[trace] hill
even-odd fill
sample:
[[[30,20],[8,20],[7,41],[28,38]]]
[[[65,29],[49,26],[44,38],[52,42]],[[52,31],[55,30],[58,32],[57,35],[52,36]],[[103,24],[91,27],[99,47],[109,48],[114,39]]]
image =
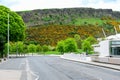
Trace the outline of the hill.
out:
[[[102,9],[84,8],[65,8],[63,9],[50,9],[36,10],[26,11],[16,12],[20,15],[21,15],[24,21],[28,27],[26,33],[27,33],[26,42],[31,43],[31,42],[38,43],[42,45],[50,45],[54,46],[56,45],[58,41],[63,40],[69,37],[74,37],[75,33],[76,34],[80,35],[81,39],[85,39],[86,37],[91,36],[96,37],[94,38],[104,37],[102,30],[103,27],[107,35],[114,34],[115,34],[114,27],[115,25],[116,30],[120,32],[120,27],[119,29],[120,21],[120,12],[112,11],[112,9]]]
[[[111,10],[113,9],[101,9],[85,8],[65,8],[63,9],[42,9],[27,11],[23,11],[17,12],[18,14],[22,16],[23,19],[27,26],[45,25],[49,25],[53,24],[60,25],[80,25],[85,23],[94,24],[98,22],[96,21],[100,21],[97,23],[103,24],[103,20],[102,22],[101,18],[106,17],[111,17],[111,18],[119,20],[120,18],[120,12],[114,11]]]
[[[84,39],[90,36],[95,36],[93,37],[97,38],[105,36],[103,35],[101,27],[99,27],[92,25],[88,25],[90,26],[86,25],[82,26],[81,24],[81,26],[77,26],[63,25],[51,25],[47,26],[43,26],[39,27],[40,26],[35,27],[31,27],[26,30],[28,31],[26,31],[29,36],[27,36],[26,41],[32,43],[30,42],[38,43],[42,45],[47,44],[45,45],[49,45],[56,46],[56,45],[58,41],[66,39],[66,38],[71,37],[73,38],[75,34],[76,34],[80,35],[81,39]],[[105,31],[108,35],[109,33],[110,32],[105,30]]]

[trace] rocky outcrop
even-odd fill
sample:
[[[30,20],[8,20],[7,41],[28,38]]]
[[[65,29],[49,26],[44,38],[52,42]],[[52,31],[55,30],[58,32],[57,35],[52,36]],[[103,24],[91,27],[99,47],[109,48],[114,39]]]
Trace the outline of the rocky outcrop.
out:
[[[111,18],[119,19],[120,17],[120,12],[114,11],[111,10],[113,9],[101,9],[85,8],[65,8],[63,9],[42,9],[42,10],[40,9],[28,11],[23,11],[17,12],[18,14],[22,16],[23,19],[27,26],[32,26],[41,25],[56,24],[64,25],[67,24],[74,24],[75,19],[78,18],[100,18],[106,16],[113,17]]]

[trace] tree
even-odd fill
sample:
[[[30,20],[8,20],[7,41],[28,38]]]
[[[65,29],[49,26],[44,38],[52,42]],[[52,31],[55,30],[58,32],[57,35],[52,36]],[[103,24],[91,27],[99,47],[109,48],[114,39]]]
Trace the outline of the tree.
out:
[[[64,54],[64,41],[62,40],[58,42],[57,45],[57,49],[56,47],[57,51],[61,52],[61,54]]]
[[[76,52],[78,48],[77,45],[77,44],[74,38],[69,38],[65,40],[64,43],[64,48],[65,52]]]
[[[32,56],[34,52],[35,54],[36,50],[36,45],[32,44],[29,44],[27,48],[28,48],[28,52],[32,53]]]
[[[21,17],[16,13],[12,11],[8,8],[4,6],[0,5],[0,35],[1,35],[5,38],[4,41],[7,42],[7,38],[8,34],[7,36],[7,31],[8,27],[7,29],[8,25],[8,13],[9,15],[9,31],[10,37],[9,35],[10,39],[9,37],[10,41],[19,41],[20,39],[20,41],[24,40],[25,36],[25,31],[26,27]],[[4,49],[0,50],[3,51],[3,50]],[[5,43],[4,44],[5,46]]]
[[[13,54],[17,52],[17,46],[16,46],[16,42],[11,42],[9,44],[10,51],[9,52],[10,52],[10,54]],[[7,43],[8,46],[8,43]],[[8,47],[6,46],[6,47]],[[9,49],[7,48],[7,49]]]
[[[92,49],[90,42],[86,40],[85,39],[82,43],[82,47],[83,51],[87,52],[85,53],[88,54]]]
[[[43,45],[43,52],[45,52],[49,51],[49,49],[47,45]]]
[[[75,40],[79,49],[81,49],[82,39],[81,41],[80,35],[76,34],[75,33],[74,38]]]
[[[91,36],[86,39],[86,40],[90,42],[91,45],[96,43],[98,41],[93,37]]]
[[[20,41],[16,42],[17,49],[19,54],[22,54],[24,51],[24,43]]]
[[[0,34],[7,38],[7,32],[8,22],[7,24],[8,20],[8,13],[9,15],[9,20],[10,34],[10,41],[15,41],[24,40],[25,36],[25,30],[26,28],[24,23],[21,17],[22,16],[20,16],[16,13],[12,11],[8,8],[4,7],[6,6],[1,6],[0,4]]]
[[[36,48],[36,52],[42,52],[42,48],[39,44],[35,46],[38,48]]]

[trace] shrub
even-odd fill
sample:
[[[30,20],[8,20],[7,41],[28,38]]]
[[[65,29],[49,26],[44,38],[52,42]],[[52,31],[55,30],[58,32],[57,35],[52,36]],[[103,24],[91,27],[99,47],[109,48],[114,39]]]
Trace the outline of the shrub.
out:
[[[47,45],[43,45],[43,52],[45,52],[49,51],[49,49]]]
[[[64,54],[64,41],[62,40],[58,42],[57,45],[57,49],[56,47],[57,51],[61,52],[61,54]]]

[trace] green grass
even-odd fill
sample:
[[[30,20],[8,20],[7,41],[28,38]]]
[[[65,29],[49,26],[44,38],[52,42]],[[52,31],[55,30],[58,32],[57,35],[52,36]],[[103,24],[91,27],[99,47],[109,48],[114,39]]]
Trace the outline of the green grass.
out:
[[[76,53],[75,51],[76,54],[82,54],[80,53],[85,52],[81,49],[78,49]]]
[[[96,25],[94,24],[102,25],[105,21],[106,23],[105,19],[104,21],[98,18],[80,18],[76,19],[75,25],[80,25],[87,24],[91,24]]]
[[[52,55],[50,54],[60,55],[60,52],[56,51],[48,51],[43,53],[45,53],[45,55]]]

